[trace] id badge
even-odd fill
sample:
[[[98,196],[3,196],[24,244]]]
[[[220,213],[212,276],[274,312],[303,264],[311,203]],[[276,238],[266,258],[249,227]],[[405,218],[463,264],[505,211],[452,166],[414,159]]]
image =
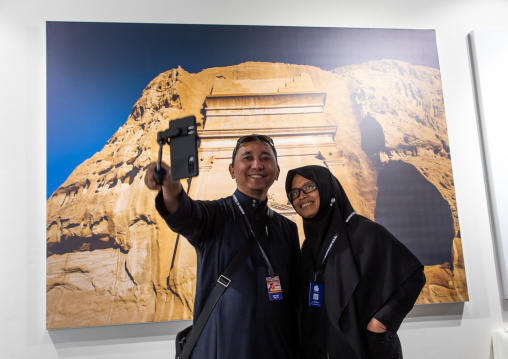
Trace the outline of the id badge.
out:
[[[311,281],[309,289],[309,306],[312,307],[321,307],[322,305],[323,291],[323,286],[322,284],[312,283]]]
[[[269,298],[270,301],[274,301],[283,300],[282,291],[280,280],[278,276],[273,276],[275,277],[267,277],[266,279]]]

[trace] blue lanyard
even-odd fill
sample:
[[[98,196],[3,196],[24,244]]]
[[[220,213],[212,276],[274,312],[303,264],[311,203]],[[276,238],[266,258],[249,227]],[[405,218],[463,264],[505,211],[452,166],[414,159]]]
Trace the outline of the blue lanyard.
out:
[[[338,233],[336,233],[332,239],[328,247],[322,260],[318,269],[315,273],[314,277],[314,281],[317,281],[317,278],[323,266],[330,251],[332,247],[336,241],[338,237]],[[346,223],[348,223],[351,218],[358,212],[354,211],[348,216],[348,217],[345,222]]]

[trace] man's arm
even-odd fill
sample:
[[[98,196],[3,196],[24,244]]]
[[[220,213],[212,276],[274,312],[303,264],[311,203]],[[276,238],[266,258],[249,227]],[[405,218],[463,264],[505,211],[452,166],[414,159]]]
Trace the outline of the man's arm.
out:
[[[171,168],[164,163],[161,164],[162,169],[166,170],[166,175],[163,179],[162,184],[157,184],[154,178],[153,174],[157,164],[152,162],[147,169],[145,175],[145,184],[149,189],[154,190],[161,191],[166,209],[170,214],[174,214],[178,208],[180,204],[182,197],[183,188],[180,181],[176,181],[172,180],[171,175]]]
[[[194,246],[213,236],[216,226],[220,225],[224,217],[222,207],[217,201],[195,201],[188,197],[179,181],[172,180],[170,167],[163,163],[161,165],[162,169],[167,171],[166,175],[163,180],[162,185],[157,184],[152,175],[157,165],[154,162],[147,167],[145,175],[145,183],[148,189],[160,191],[155,199],[155,206],[159,214],[169,226],[172,231],[181,234]]]

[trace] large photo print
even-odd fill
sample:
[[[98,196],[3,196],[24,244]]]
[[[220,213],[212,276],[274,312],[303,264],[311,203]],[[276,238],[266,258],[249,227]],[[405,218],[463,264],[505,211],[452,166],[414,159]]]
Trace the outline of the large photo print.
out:
[[[199,134],[199,176],[181,182],[192,199],[216,199],[231,195],[237,186],[227,171],[237,138],[254,133],[272,136],[277,149],[280,177],[268,191],[268,207],[297,223],[301,242],[305,239],[301,220],[289,202],[283,186],[288,170],[305,165],[325,165],[340,181],[358,213],[383,225],[413,252],[424,265],[427,281],[417,304],[468,301],[468,295],[435,33],[431,30],[410,30],[163,24],[132,24],[47,22],[47,329],[191,319],[195,292],[196,257],[194,248],[182,237],[171,231],[155,209],[155,195],[144,186],[145,169],[158,157],[157,133],[167,129],[170,120],[195,115]],[[166,145],[163,161],[170,163],[170,149]]]

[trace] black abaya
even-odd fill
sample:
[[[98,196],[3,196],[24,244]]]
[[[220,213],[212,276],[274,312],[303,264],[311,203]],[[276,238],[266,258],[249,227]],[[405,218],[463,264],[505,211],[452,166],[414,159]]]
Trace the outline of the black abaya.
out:
[[[304,358],[367,359],[391,357],[399,351],[398,357],[403,358],[400,349],[389,353],[398,343],[397,331],[402,321],[413,306],[425,282],[422,264],[411,252],[382,226],[357,214],[353,209],[341,185],[327,168],[319,166],[306,166],[288,172],[286,183],[286,191],[291,191],[293,178],[297,174],[316,183],[320,199],[320,208],[315,217],[303,220],[306,239],[302,246],[301,279],[303,314],[302,326]],[[324,287],[323,305],[319,308],[308,306],[310,284],[317,276],[318,280]],[[367,324],[374,317],[389,328],[386,334],[378,334],[367,331]],[[324,264],[320,266],[328,250]],[[336,235],[337,239],[331,244]]]

